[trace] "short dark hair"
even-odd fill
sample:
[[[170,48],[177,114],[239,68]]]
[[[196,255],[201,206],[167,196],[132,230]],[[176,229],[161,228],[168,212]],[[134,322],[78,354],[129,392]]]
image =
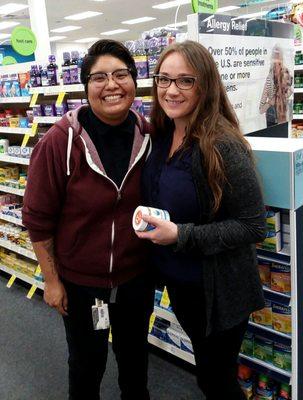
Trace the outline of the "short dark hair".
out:
[[[107,39],[103,39],[94,43],[89,49],[83,60],[81,68],[81,81],[84,85],[86,94],[87,94],[88,78],[92,67],[96,62],[99,57],[103,55],[110,55],[119,59],[125,63],[127,67],[130,71],[131,75],[136,87],[137,87],[137,71],[134,60],[131,54],[127,48],[120,42],[113,40]]]

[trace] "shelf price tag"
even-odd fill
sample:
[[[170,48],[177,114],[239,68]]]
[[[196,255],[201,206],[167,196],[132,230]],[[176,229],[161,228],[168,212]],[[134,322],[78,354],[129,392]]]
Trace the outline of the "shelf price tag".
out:
[[[150,318],[149,325],[149,333],[151,333],[155,320],[156,316],[157,315],[153,312]]]
[[[167,309],[169,306],[170,302],[166,286],[163,291],[162,297],[161,299],[160,306]]]
[[[28,293],[26,297],[29,299],[31,299],[37,288],[37,287],[36,285],[32,285],[32,286]]]
[[[36,103],[39,95],[39,93],[34,93],[31,98],[31,101],[29,107],[33,107]]]
[[[6,286],[9,288],[11,287],[14,282],[16,278],[16,275],[12,275],[8,282]]]
[[[56,106],[60,106],[61,105],[66,94],[65,92],[60,92],[58,95],[56,102]]]

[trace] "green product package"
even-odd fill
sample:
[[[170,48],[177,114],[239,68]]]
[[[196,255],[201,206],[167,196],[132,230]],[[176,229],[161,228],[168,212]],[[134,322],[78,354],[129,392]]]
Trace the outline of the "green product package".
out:
[[[273,364],[277,367],[287,371],[291,371],[291,346],[287,346],[280,343],[274,343],[273,352]]]
[[[265,362],[272,363],[273,361],[273,343],[272,341],[262,337],[256,335],[254,339],[254,349],[253,353],[254,357],[259,359]]]

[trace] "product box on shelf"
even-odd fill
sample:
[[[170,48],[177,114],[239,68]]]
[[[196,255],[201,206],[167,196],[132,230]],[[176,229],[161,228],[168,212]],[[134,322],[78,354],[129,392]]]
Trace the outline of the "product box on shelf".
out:
[[[255,334],[254,339],[254,357],[266,362],[271,363],[272,363],[273,359],[273,342],[270,340],[264,337]]]
[[[268,230],[271,231],[276,232],[280,231],[281,227],[281,224],[280,219],[281,221],[280,213],[279,211],[267,210],[265,215],[266,221],[266,225]]]
[[[291,334],[291,307],[276,302],[272,302],[272,311],[273,329],[283,333],[290,334]]]
[[[18,74],[10,74],[9,77],[9,97],[19,97],[21,94],[19,81],[18,76]]]
[[[283,293],[288,294],[292,293],[291,292],[291,269],[290,265],[286,265],[282,264],[272,263],[272,265],[270,271],[271,280],[271,284],[270,286],[272,290]]]
[[[281,232],[276,232],[268,231],[266,235],[266,237],[264,241],[260,243],[257,243],[257,248],[270,251],[277,252],[281,251],[282,247],[281,234]]]
[[[21,96],[30,96],[29,90],[30,82],[30,75],[29,71],[24,73],[19,73],[18,76],[20,87]]]
[[[261,281],[264,286],[269,287],[271,286],[271,275],[270,268],[272,264],[271,262],[264,260],[260,260],[259,258],[258,263],[258,265],[259,273]]]
[[[273,364],[277,367],[287,371],[291,371],[291,346],[276,342],[274,342],[273,351]]]
[[[241,349],[240,352],[244,354],[249,356],[253,356],[254,337],[253,333],[251,332],[246,331],[241,345]]]
[[[272,303],[271,301],[266,299],[265,302],[265,306],[263,309],[256,311],[252,313],[252,318],[255,323],[266,326],[271,327],[272,327]]]

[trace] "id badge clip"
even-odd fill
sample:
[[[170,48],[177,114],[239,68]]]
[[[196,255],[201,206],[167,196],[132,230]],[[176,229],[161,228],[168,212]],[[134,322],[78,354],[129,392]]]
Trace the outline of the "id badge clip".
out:
[[[95,305],[92,305],[92,317],[94,330],[96,330],[109,329],[110,325],[108,308],[108,304],[104,303],[103,301],[96,298],[95,301]]]

